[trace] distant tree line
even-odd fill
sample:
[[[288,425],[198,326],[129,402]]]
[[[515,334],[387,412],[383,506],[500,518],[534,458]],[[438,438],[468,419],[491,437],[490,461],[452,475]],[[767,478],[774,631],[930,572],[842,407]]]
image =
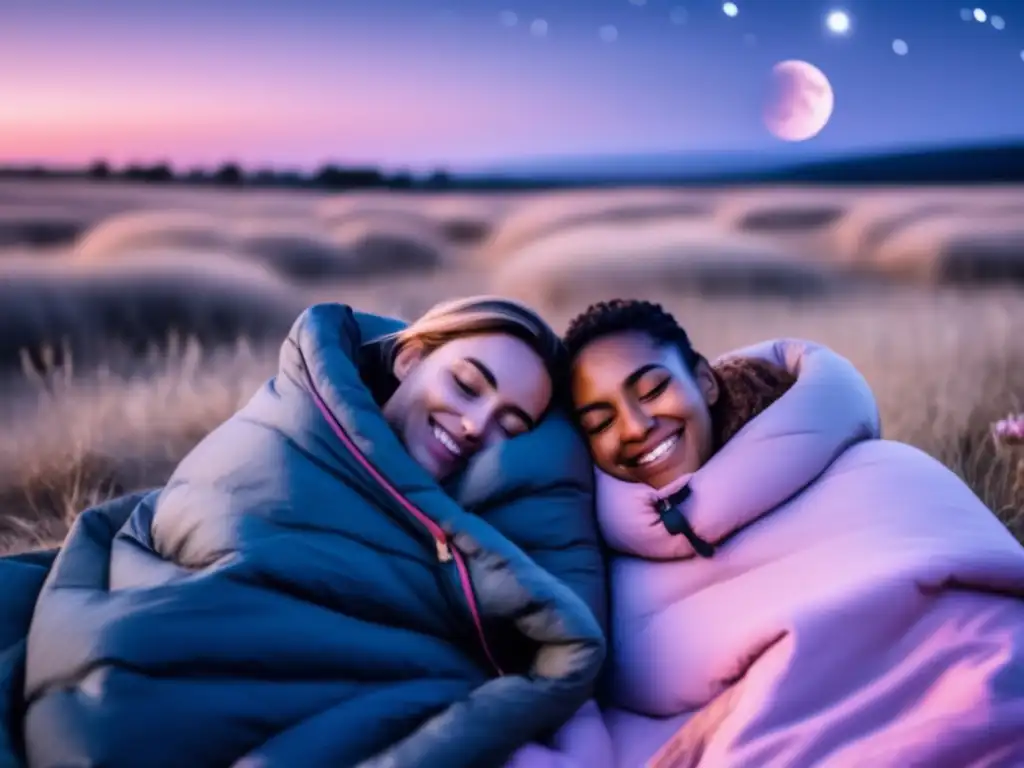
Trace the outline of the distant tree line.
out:
[[[117,169],[105,160],[96,160],[85,168],[71,169],[48,168],[41,166],[0,168],[0,178],[63,179],[89,179],[99,181],[126,181],[156,184],[179,184],[227,187],[251,187],[312,188],[333,190],[368,189],[411,189],[437,190],[452,187],[453,180],[445,170],[436,170],[429,174],[417,176],[410,172],[385,173],[373,167],[344,167],[328,163],[312,173],[290,170],[261,169],[249,173],[237,163],[227,162],[215,168],[193,168],[179,174],[168,164],[130,164]]]
[[[314,172],[268,169],[247,171],[236,163],[226,162],[215,168],[195,168],[178,174],[169,164],[131,164],[119,169],[100,159],[83,168],[0,167],[0,178],[37,179],[89,179],[105,182],[129,181],[153,184],[203,185],[217,187],[264,187],[321,189],[335,191],[377,189],[420,191],[462,190],[485,191],[524,190],[605,186],[683,185],[688,186],[808,184],[850,185],[871,184],[983,184],[1024,182],[1024,141],[1009,141],[995,144],[927,148],[865,154],[830,160],[795,162],[772,169],[697,173],[674,169],[669,163],[661,172],[644,174],[587,174],[586,180],[569,174],[548,175],[531,179],[502,176],[456,176],[441,168],[423,176],[406,171],[387,173],[372,167],[346,167],[327,163]]]

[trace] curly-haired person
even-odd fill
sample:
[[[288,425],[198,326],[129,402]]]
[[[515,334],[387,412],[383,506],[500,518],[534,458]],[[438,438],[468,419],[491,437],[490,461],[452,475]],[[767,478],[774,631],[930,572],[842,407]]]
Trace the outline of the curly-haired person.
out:
[[[611,617],[609,691],[603,714],[616,766],[711,766],[715,768],[889,765],[967,766],[1024,765],[1024,548],[953,472],[912,446],[882,439],[876,402],[864,378],[847,360],[821,345],[784,339],[737,351],[713,363],[697,352],[675,318],[656,303],[620,300],[594,305],[573,321],[566,335],[575,415],[595,461],[598,519],[610,551]]]

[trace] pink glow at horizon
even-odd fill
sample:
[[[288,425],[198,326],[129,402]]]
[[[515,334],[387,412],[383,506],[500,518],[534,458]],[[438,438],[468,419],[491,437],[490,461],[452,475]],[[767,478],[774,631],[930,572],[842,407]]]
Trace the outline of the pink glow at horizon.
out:
[[[267,35],[221,39],[188,30],[188,35],[124,38],[108,28],[92,37],[46,28],[47,39],[15,38],[11,46],[0,48],[0,70],[19,73],[0,87],[0,162],[79,164],[102,158],[114,163],[169,162],[179,168],[234,160],[248,164],[310,167],[329,161],[426,165],[494,157],[496,142],[503,150],[536,152],[539,124],[568,103],[558,86],[536,80],[502,59],[485,68],[466,68],[459,48],[432,49],[421,41],[350,35],[328,45],[319,37],[268,39]],[[601,109],[575,110],[578,117],[545,126],[545,140],[571,141],[581,129],[579,120],[600,117]]]
[[[142,85],[103,76],[103,88],[93,88],[71,81],[58,87],[26,78],[8,93],[0,109],[0,159],[75,163],[102,157],[116,163],[165,161],[171,154],[176,165],[219,162],[227,158],[248,162],[291,162],[298,165],[312,165],[332,159],[373,160],[401,155],[420,158],[487,155],[486,138],[496,132],[527,145],[539,118],[531,107],[498,95],[481,110],[465,108],[474,102],[471,84],[436,83],[422,88],[378,71],[369,79],[335,76],[332,83],[275,83],[256,74],[250,79],[211,78],[199,90],[189,78],[159,80]]]
[[[77,89],[44,89],[25,83],[0,106],[0,160],[82,163],[100,157],[116,163],[173,161],[176,166],[216,163],[229,159],[243,162],[311,166],[327,161],[384,162],[391,158],[410,158],[412,163],[425,164],[493,158],[496,136],[504,151],[529,153],[538,151],[538,126],[543,126],[544,140],[570,145],[602,116],[599,109],[569,111],[555,122],[551,119],[568,101],[557,94],[533,93],[528,101],[491,84],[487,101],[482,103],[471,83],[460,87],[442,82],[418,88],[398,78],[381,85],[363,80],[338,78],[328,93],[311,86],[304,92],[292,85],[273,85],[255,78],[244,91],[237,82],[226,88],[234,97],[224,101],[216,85],[195,91],[185,82],[141,89],[126,87],[90,91],[87,98]],[[379,72],[374,78],[378,83],[387,77]]]

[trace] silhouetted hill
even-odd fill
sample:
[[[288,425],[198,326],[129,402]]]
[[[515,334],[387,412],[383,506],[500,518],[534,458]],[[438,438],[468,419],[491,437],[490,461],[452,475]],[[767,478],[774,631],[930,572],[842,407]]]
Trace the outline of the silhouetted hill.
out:
[[[756,184],[760,183],[883,184],[930,184],[1024,182],[1024,142],[1010,142],[1002,144],[926,148],[877,152],[846,153],[810,160],[800,159],[791,147],[768,153],[662,153],[555,158],[510,165],[504,175],[499,169],[472,179],[470,183],[486,183],[505,178],[518,185],[528,180],[554,185],[661,184]]]
[[[756,175],[770,181],[814,182],[836,184],[959,184],[1013,182],[1024,182],[1024,142],[1012,144],[912,151],[802,164]]]

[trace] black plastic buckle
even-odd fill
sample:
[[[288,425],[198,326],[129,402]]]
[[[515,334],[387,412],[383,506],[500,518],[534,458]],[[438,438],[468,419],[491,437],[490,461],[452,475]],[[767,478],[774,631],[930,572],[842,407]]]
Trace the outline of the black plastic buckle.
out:
[[[659,520],[671,535],[684,535],[693,548],[697,555],[703,558],[712,558],[715,552],[715,548],[713,544],[698,536],[678,506],[689,497],[691,491],[687,485],[683,489],[667,498],[658,500]]]

